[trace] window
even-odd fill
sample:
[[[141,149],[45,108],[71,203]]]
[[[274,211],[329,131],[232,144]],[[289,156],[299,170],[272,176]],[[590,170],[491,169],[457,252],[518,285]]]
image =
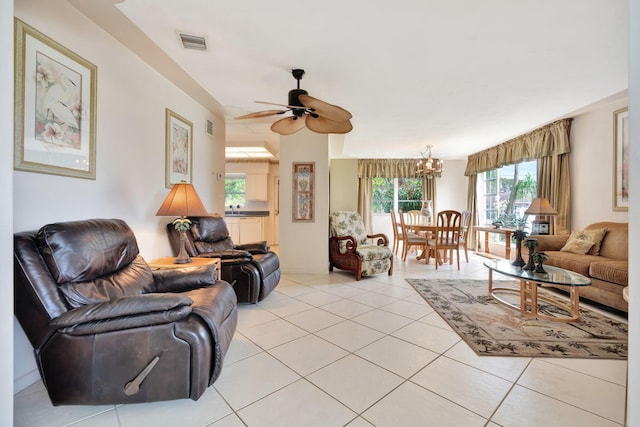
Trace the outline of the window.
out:
[[[399,211],[420,210],[422,205],[422,178],[373,178],[372,183],[373,190],[372,205],[372,210],[373,214],[379,214],[388,213],[392,210]]]
[[[479,174],[477,183],[478,207],[480,223],[484,225],[490,225],[497,221],[501,221],[505,227],[529,226],[534,217],[527,217],[524,213],[537,194],[537,160],[505,166]]]
[[[225,179],[225,206],[244,206],[246,203],[246,183],[244,174],[226,174]]]

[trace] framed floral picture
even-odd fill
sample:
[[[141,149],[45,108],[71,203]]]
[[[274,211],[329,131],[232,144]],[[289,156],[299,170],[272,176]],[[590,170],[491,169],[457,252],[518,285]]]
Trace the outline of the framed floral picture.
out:
[[[14,169],[24,171],[59,175],[90,179],[96,179],[96,95],[97,67],[91,63],[17,18],[14,21],[15,33],[14,164]]]
[[[192,183],[192,142],[193,124],[189,121],[167,108],[166,111],[166,138],[165,183],[166,188],[171,188],[173,184],[183,182]]]
[[[629,127],[628,122],[629,118],[628,111],[628,107],[614,112],[614,178],[613,211],[627,211],[629,202]]]
[[[295,222],[314,222],[314,190],[315,168],[315,163],[293,163],[293,207],[292,220]]]

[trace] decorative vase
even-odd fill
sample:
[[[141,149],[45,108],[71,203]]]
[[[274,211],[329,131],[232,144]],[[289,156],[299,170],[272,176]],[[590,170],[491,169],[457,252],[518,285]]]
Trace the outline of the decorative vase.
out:
[[[432,225],[433,214],[432,201],[430,200],[423,200],[422,203],[421,213],[423,226],[424,225]]]
[[[529,252],[529,256],[527,264],[523,267],[523,269],[529,271],[533,271],[535,270],[535,266],[534,257],[535,249],[538,245],[538,243],[536,239],[528,238],[524,241],[524,245],[528,248]]]
[[[543,262],[547,260],[548,259],[548,255],[544,252],[536,252],[533,256],[533,258],[536,264],[535,271],[537,273],[546,273],[546,272],[543,267]]]
[[[535,268],[535,263],[533,259],[533,253],[530,253],[529,256],[527,264],[522,268],[525,270],[530,271],[534,271],[536,267]]]
[[[526,233],[522,230],[517,230],[514,234],[514,238],[516,242],[516,256],[514,260],[511,264],[514,266],[521,267],[525,265],[525,262],[522,257],[522,242],[526,237]]]

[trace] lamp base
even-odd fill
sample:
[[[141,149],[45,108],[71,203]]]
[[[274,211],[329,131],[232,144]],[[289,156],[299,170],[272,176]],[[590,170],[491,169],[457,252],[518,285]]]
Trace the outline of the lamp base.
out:
[[[186,237],[185,232],[186,231],[180,231],[180,248],[178,256],[174,259],[174,264],[183,264],[192,263],[192,260],[186,251],[185,244]]]
[[[185,253],[185,257],[182,257],[181,254],[177,255],[179,256],[175,258],[174,263],[175,264],[184,264],[191,263],[193,262],[191,258]]]

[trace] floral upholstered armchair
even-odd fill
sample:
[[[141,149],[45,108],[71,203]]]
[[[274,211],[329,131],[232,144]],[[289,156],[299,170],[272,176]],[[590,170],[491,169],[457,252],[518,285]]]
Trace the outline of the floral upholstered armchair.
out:
[[[330,214],[330,263],[329,270],[333,271],[334,267],[343,270],[353,271],[356,275],[356,280],[360,280],[362,276],[368,276],[388,272],[388,276],[393,274],[393,254],[388,245],[388,237],[384,234],[367,235],[365,229],[361,215],[352,211],[338,211]]]

